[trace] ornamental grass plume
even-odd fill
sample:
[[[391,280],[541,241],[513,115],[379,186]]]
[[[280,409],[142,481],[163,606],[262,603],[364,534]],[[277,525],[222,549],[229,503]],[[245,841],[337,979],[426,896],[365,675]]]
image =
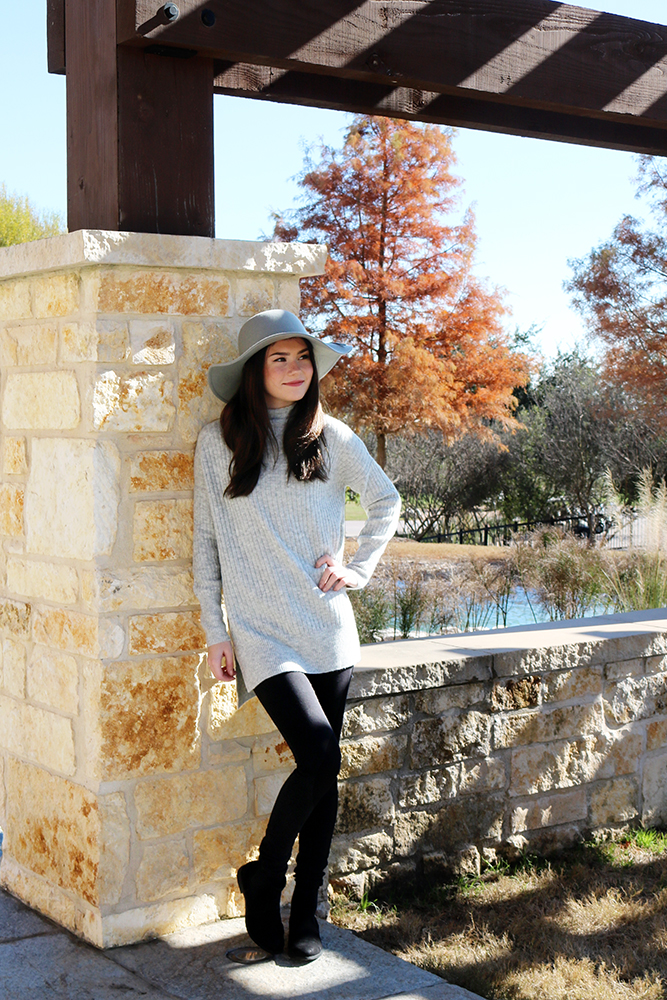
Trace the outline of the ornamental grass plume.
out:
[[[663,479],[656,483],[650,469],[644,468],[640,475],[638,485],[638,503],[634,510],[624,503],[615,488],[610,474],[607,475],[607,505],[618,524],[630,523],[638,515],[645,523],[645,545],[643,550],[632,549],[618,558],[606,560],[604,570],[608,593],[614,610],[618,612],[645,610],[667,606],[667,485]]]

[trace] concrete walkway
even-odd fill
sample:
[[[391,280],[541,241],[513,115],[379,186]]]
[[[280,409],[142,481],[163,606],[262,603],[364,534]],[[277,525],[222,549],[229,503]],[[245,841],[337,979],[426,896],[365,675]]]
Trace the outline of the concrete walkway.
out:
[[[476,994],[450,984],[357,938],[354,934],[324,923],[321,928],[326,951],[313,965],[295,966],[282,958],[253,966],[241,966],[226,959],[226,950],[248,942],[242,919],[226,920],[145,943],[102,952],[84,943],[7,894],[0,892],[0,1000],[118,1000],[118,996],[148,1000],[255,1000],[259,997],[317,1000],[481,1000]]]

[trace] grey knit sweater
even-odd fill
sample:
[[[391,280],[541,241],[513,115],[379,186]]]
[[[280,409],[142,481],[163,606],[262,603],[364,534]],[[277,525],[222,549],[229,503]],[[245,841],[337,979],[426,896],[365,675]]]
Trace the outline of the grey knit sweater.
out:
[[[313,564],[326,553],[339,562],[343,560],[346,485],[358,492],[369,517],[359,537],[359,548],[347,567],[355,572],[360,588],[367,583],[387,543],[396,530],[400,508],[399,495],[389,479],[371,457],[362,441],[342,422],[327,416],[325,422],[327,481],[301,482],[287,475],[287,462],[281,446],[279,458],[268,458],[251,496],[232,498],[222,496],[229,480],[230,452],[222,437],[219,422],[207,424],[198,435],[195,465],[194,579],[208,645],[232,639],[245,686],[249,691],[266,678],[288,671],[318,673],[344,669],[359,661],[360,649],[353,612],[345,590],[323,592],[317,587],[322,571]],[[276,440],[281,443],[290,407],[269,411]],[[221,606],[222,590],[229,631],[225,627]]]

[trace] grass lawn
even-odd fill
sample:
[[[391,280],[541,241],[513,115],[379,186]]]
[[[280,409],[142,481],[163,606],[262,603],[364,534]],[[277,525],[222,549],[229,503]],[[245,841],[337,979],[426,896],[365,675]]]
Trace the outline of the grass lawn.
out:
[[[548,861],[529,855],[510,865],[502,860],[488,866],[481,876],[446,882],[429,876],[428,883],[358,903],[338,894],[331,905],[333,922],[413,963],[490,1000],[664,1000],[667,995],[667,834],[640,830],[617,842],[589,843],[571,849]]]

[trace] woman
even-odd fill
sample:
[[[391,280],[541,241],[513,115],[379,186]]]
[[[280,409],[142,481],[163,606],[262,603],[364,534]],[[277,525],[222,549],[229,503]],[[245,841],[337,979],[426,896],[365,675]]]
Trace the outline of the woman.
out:
[[[352,667],[361,654],[353,614],[345,589],[365,586],[397,524],[400,503],[396,490],[356,435],[341,422],[321,413],[318,381],[350,348],[323,342],[307,333],[297,316],[284,310],[271,310],[252,317],[240,330],[238,360],[209,368],[209,386],[225,404],[220,421],[203,427],[196,448],[194,566],[195,590],[201,605],[211,671],[220,682],[235,680],[235,655],[245,688],[256,695],[291,749],[297,765],[278,794],[257,859],[238,869],[238,885],[245,898],[247,931],[256,944],[270,954],[281,953],[284,945],[279,901],[296,835],[299,843],[289,924],[288,953],[295,961],[309,961],[320,955],[321,945],[315,913],[336,819],[340,732]],[[359,549],[349,564],[343,565],[345,486],[357,491],[370,518],[359,536]],[[229,628],[227,632],[221,609],[222,588]]]

